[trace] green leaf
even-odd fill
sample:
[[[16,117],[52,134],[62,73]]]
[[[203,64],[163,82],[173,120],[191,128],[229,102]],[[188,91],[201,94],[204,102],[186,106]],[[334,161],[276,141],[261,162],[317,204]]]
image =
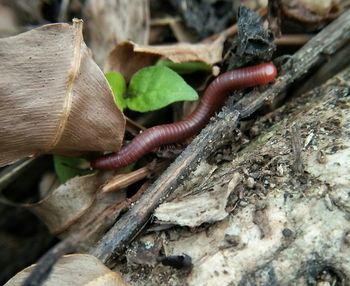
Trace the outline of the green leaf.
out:
[[[156,64],[156,65],[169,67],[171,69],[175,71],[180,74],[187,74],[199,71],[209,72],[209,74],[212,70],[212,66],[203,62],[191,62],[175,63],[169,60],[159,60]]]
[[[126,85],[125,80],[122,74],[118,72],[112,71],[111,72],[107,72],[105,75],[114,95],[114,99],[118,107],[122,110],[126,107],[126,103],[124,97],[126,90]]]
[[[164,66],[153,66],[144,68],[135,73],[131,79],[126,100],[127,107],[132,110],[140,112],[146,112],[156,110],[164,107],[174,102],[187,100],[188,101],[193,101],[198,99],[198,96],[195,90],[191,87],[175,72]]]
[[[53,158],[55,171],[60,181],[63,183],[72,178],[79,175],[84,175],[88,174],[91,170],[81,169],[81,166],[87,164],[87,162],[85,159],[74,157],[67,157],[59,155],[54,155]]]

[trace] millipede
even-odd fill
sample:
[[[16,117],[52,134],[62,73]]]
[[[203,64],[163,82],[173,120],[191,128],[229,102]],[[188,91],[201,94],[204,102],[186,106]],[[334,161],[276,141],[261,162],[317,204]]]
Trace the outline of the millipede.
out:
[[[196,134],[208,123],[210,119],[215,113],[224,103],[227,97],[227,93],[231,91],[266,84],[274,80],[277,75],[277,70],[274,64],[270,62],[260,64],[255,66],[240,68],[226,72],[220,75],[209,84],[195,110],[189,115],[180,121],[170,124],[166,124],[155,126],[146,130],[134,137],[132,141],[121,149],[118,153],[109,154],[96,159],[91,162],[92,167],[99,169],[117,169],[128,165],[136,161],[159,146],[183,141],[188,138]]]

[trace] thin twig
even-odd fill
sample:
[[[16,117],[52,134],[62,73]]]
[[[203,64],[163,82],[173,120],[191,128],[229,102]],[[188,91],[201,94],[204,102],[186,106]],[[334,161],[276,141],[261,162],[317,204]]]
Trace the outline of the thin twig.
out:
[[[131,134],[135,136],[139,134],[139,132],[144,130],[147,129],[143,126],[139,124],[135,121],[127,117],[125,117],[126,119],[126,128]]]
[[[276,45],[283,46],[301,46],[308,42],[313,36],[314,35],[308,34],[285,34],[280,37],[275,39],[274,41]]]
[[[3,168],[0,172],[0,192],[4,189],[12,182],[24,171],[34,162],[35,158],[26,159],[28,158],[21,160],[9,166]]]
[[[153,173],[158,172],[166,168],[169,164],[169,162],[164,161],[166,162],[162,162],[155,164],[150,164],[146,166],[126,174],[119,174],[110,179],[102,188],[101,191],[104,192],[115,192],[125,188],[149,176]]]

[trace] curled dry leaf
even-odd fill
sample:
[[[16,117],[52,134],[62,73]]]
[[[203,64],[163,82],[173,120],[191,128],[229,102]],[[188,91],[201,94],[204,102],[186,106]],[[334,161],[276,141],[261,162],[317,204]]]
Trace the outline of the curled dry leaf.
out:
[[[54,285],[69,286],[80,285],[78,286],[86,285],[103,286],[101,285],[118,286],[130,286],[124,280],[120,274],[114,271],[112,271],[102,264],[98,259],[93,256],[84,254],[76,254],[72,255],[67,255],[63,257],[55,264],[51,273],[47,280],[45,281],[44,285],[49,286]],[[7,286],[20,286],[32,271],[36,265],[32,265],[18,273],[5,284]]]
[[[222,60],[223,44],[225,40],[225,36],[221,36],[211,42],[194,44],[182,43],[170,45],[156,46],[144,46],[136,44],[132,42],[125,42],[118,45],[112,50],[107,59],[104,69],[108,71],[112,70],[121,72],[128,81],[133,74],[141,68],[153,64],[160,58],[166,58],[176,63],[195,61],[202,62],[212,65]]]
[[[98,192],[99,187],[108,175],[97,173],[90,175],[72,178],[52,191],[37,203],[22,205],[39,217],[46,225],[51,232],[61,238],[65,238],[73,235],[77,235],[81,237],[78,248],[83,251],[92,246],[113,223],[122,209],[122,205],[119,209],[117,205],[125,200],[125,192],[111,193],[104,193]],[[108,210],[111,206],[113,210]]]
[[[84,20],[86,20],[87,26],[88,45],[92,49],[96,62],[102,67],[108,54],[115,45],[126,40],[131,40],[140,44],[147,44],[149,36],[149,5],[147,0],[135,0],[131,1],[127,0],[122,0],[118,1],[112,0],[88,0],[84,10]]]
[[[122,114],[115,104],[111,90],[103,74],[91,57],[90,53],[82,39],[82,20],[74,20],[73,26],[66,24],[57,24],[47,25],[13,37],[0,39],[0,136],[1,140],[0,149],[0,166],[11,163],[23,157],[37,155],[45,153],[73,154],[89,151],[119,150],[123,137],[125,125],[125,120]]]
[[[27,208],[38,216],[47,226],[51,233],[57,234],[63,231],[74,223],[90,208],[94,201],[96,196],[96,191],[101,183],[101,179],[95,174],[86,176],[73,178],[60,186],[43,199],[37,203],[26,205]]]
[[[124,76],[127,81],[129,81],[132,75],[137,71],[142,68],[153,64],[159,59],[159,55],[155,54],[145,53],[138,53],[134,51],[135,44],[131,42],[124,42],[119,44],[112,50],[108,56],[104,69],[106,71],[119,71]]]
[[[344,11],[344,10],[350,3],[348,0],[296,0],[298,1],[281,0],[280,5],[282,10],[285,15],[291,18],[307,24],[312,25],[310,27],[317,27],[324,24],[326,22],[335,18]]]
[[[218,62],[221,60],[224,37],[218,37],[215,41],[208,43],[201,43],[195,44],[181,43],[172,45],[156,46],[143,46],[134,44],[134,52],[140,52],[157,54],[170,60],[176,63],[186,62],[191,61],[199,61],[204,62],[208,64],[213,64]]]

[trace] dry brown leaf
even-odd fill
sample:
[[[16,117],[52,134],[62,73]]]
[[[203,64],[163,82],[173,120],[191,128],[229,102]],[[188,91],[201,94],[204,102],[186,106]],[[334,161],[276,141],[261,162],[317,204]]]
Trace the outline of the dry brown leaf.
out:
[[[289,17],[297,20],[305,24],[307,24],[312,28],[316,28],[333,19],[343,12],[346,7],[349,6],[350,2],[349,0],[300,0],[294,1],[282,0],[280,5],[284,14]]]
[[[109,207],[118,205],[118,203],[123,202],[126,198],[125,192],[111,193],[104,193],[98,192],[101,183],[106,180],[107,175],[100,173],[88,175],[87,176],[75,177],[69,180],[55,189],[37,203],[21,205],[39,217],[46,225],[51,232],[61,238],[65,238],[71,235],[77,234],[83,236],[78,246],[80,250],[86,250],[99,239],[104,232],[111,226],[120,213],[117,210],[104,219],[98,222],[98,220]],[[88,235],[81,234],[89,227],[91,226],[91,222],[95,224],[93,232]]]
[[[23,157],[49,153],[70,154],[91,151],[119,150],[123,137],[125,125],[125,118],[115,104],[111,90],[102,72],[91,58],[90,52],[83,41],[82,34],[82,20],[74,20],[73,26],[66,24],[57,24],[47,25],[13,37],[0,39],[0,126],[0,166],[11,163]]]
[[[81,215],[77,220],[73,220],[71,225],[66,224],[67,228],[57,236],[62,239],[73,235],[78,235],[82,236],[77,249],[84,252],[91,248],[115,222],[120,213],[128,204],[126,197],[126,192],[111,193],[105,194],[107,193],[96,192],[94,201],[90,207],[86,211],[81,213]],[[76,205],[76,209],[78,210],[79,205]],[[85,190],[82,189],[79,191],[83,192]],[[61,210],[59,214],[64,213]],[[99,180],[103,181],[106,179],[101,179]],[[99,190],[95,187],[95,191]],[[83,234],[87,232],[87,236]],[[65,191],[69,193],[69,190]],[[126,206],[122,205],[126,203]]]
[[[27,208],[38,216],[47,226],[51,232],[56,234],[62,232],[71,225],[85,213],[90,208],[94,201],[96,196],[96,192],[101,182],[101,180],[96,174],[79,177],[75,177],[60,186],[39,202],[26,205]]]
[[[118,272],[112,271],[102,264],[98,259],[93,256],[84,254],[76,254],[72,255],[67,255],[61,258],[54,266],[50,275],[43,285],[48,286],[54,286],[58,285],[63,286],[80,286],[84,285],[88,286],[129,286]],[[32,265],[18,273],[5,284],[7,286],[20,286],[32,271],[36,265]]]
[[[89,0],[84,11],[84,20],[86,20],[87,26],[88,45],[92,49],[96,62],[102,67],[110,50],[117,44],[126,40],[131,40],[140,44],[147,44],[149,36],[149,7],[148,0],[121,0],[117,1],[113,0]]]
[[[208,64],[214,64],[220,61],[222,57],[222,50],[224,41],[224,37],[218,37],[215,41],[208,43],[200,43],[196,44],[182,43],[172,45],[154,46],[143,46],[134,44],[134,51],[146,53],[157,54],[170,60],[176,63],[186,62],[191,61],[197,61],[204,62]]]
[[[108,56],[104,69],[106,71],[116,71],[120,72],[124,76],[127,81],[129,81],[132,75],[141,68],[154,64],[159,58],[159,55],[146,53],[138,53],[134,52],[134,44],[131,42],[124,42],[119,44],[112,50]]]
[[[182,43],[170,45],[156,46],[144,46],[136,44],[132,42],[125,42],[118,45],[112,50],[107,59],[105,67],[104,66],[105,71],[120,71],[128,81],[134,73],[141,68],[153,64],[161,57],[166,58],[176,63],[179,63],[193,61],[203,62],[212,65],[221,61],[222,57],[223,44],[225,40],[225,36],[221,36],[212,42],[194,44]]]

